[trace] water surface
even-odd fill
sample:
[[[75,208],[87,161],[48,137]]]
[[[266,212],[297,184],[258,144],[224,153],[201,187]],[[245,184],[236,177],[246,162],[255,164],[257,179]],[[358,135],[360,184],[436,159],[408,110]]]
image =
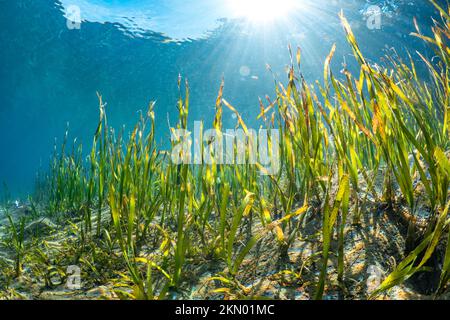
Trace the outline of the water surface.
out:
[[[106,101],[110,124],[118,128],[124,125],[127,131],[136,121],[139,110],[145,110],[150,101],[157,101],[156,108],[158,138],[162,145],[168,142],[168,125],[176,121],[177,80],[180,74],[189,79],[191,90],[191,109],[190,120],[210,120],[214,112],[214,102],[222,78],[226,80],[225,97],[237,107],[251,124],[259,109],[258,97],[273,96],[273,75],[265,69],[268,63],[279,80],[286,80],[285,67],[289,63],[288,44],[302,47],[303,74],[308,81],[320,79],[323,72],[323,62],[334,42],[339,46],[332,67],[338,75],[344,63],[352,69],[354,59],[346,42],[338,17],[339,10],[343,10],[355,31],[365,55],[374,63],[381,63],[381,57],[394,47],[405,58],[407,52],[424,51],[423,43],[410,35],[414,16],[425,33],[429,32],[432,16],[438,19],[438,14],[427,1],[386,0],[382,1],[294,0],[292,8],[285,13],[274,7],[277,17],[250,17],[248,7],[238,8],[235,0],[57,0],[0,0],[0,64],[0,181],[4,181],[13,195],[19,197],[32,191],[34,175],[39,168],[46,168],[56,138],[59,144],[68,124],[71,139],[77,138],[89,147],[98,117],[98,107],[96,92],[100,92]],[[381,12],[381,25],[376,28],[369,27],[366,20],[375,4]],[[225,114],[225,122],[230,124],[234,121],[230,114]],[[79,20],[74,18],[73,8],[79,8]]]

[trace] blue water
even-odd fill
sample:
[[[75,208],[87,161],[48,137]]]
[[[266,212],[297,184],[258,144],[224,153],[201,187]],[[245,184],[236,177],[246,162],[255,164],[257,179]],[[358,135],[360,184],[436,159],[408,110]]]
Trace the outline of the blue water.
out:
[[[302,47],[303,73],[308,81],[320,79],[323,72],[323,62],[334,42],[339,46],[332,67],[338,73],[345,62],[351,69],[354,61],[338,19],[338,12],[342,9],[352,25],[366,56],[375,63],[380,63],[383,55],[394,46],[404,58],[407,52],[425,51],[422,42],[409,35],[414,29],[412,17],[416,17],[423,31],[427,34],[432,24],[431,17],[439,18],[437,13],[427,0],[406,1],[398,0],[371,1],[361,0],[292,0],[296,6],[276,17],[249,17],[228,0],[13,0],[0,0],[0,182],[4,181],[13,196],[20,197],[32,192],[35,173],[40,168],[46,168],[56,139],[60,142],[69,123],[70,137],[89,145],[98,119],[97,90],[105,98],[110,125],[120,128],[123,124],[127,131],[136,122],[139,110],[145,110],[150,101],[157,101],[156,108],[158,138],[162,145],[169,139],[168,123],[176,122],[177,81],[179,74],[189,79],[191,90],[191,109],[190,120],[210,120],[214,111],[214,102],[222,77],[226,80],[225,98],[238,108],[251,123],[259,109],[258,98],[274,94],[272,76],[266,69],[266,64],[270,64],[277,78],[285,80],[285,66],[289,63],[288,44]],[[365,19],[370,5],[377,5],[381,11],[381,29],[368,29]],[[74,5],[80,9],[80,22],[72,16],[68,9]],[[224,121],[234,121],[229,114]]]

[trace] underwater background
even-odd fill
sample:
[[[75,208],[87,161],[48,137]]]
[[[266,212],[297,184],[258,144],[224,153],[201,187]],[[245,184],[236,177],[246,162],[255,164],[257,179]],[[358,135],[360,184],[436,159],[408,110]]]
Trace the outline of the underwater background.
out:
[[[14,197],[23,197],[32,192],[35,174],[40,169],[46,170],[56,139],[59,146],[69,126],[69,140],[77,139],[83,142],[87,152],[98,120],[98,104],[96,92],[103,94],[110,125],[129,131],[138,118],[139,109],[145,111],[150,101],[156,101],[157,136],[163,148],[169,141],[169,123],[175,123],[178,115],[176,104],[178,97],[177,83],[179,75],[189,80],[191,91],[191,104],[190,121],[205,119],[209,124],[214,114],[214,105],[221,79],[225,79],[225,97],[242,112],[248,124],[258,125],[254,121],[259,111],[258,97],[274,96],[273,75],[265,68],[268,63],[277,79],[286,80],[285,68],[290,61],[288,46],[301,47],[303,75],[309,83],[323,76],[323,63],[333,43],[337,43],[337,52],[332,66],[337,75],[352,54],[337,15],[342,8],[360,43],[361,48],[367,58],[374,63],[381,63],[383,55],[395,48],[400,56],[406,59],[408,52],[420,51],[428,55],[422,40],[409,36],[414,29],[414,16],[425,34],[429,33],[431,17],[438,17],[436,10],[425,0],[408,1],[398,0],[371,1],[359,0],[338,1],[320,0],[296,0],[297,7],[288,16],[265,23],[250,23],[235,13],[225,0],[146,0],[66,0],[62,1],[40,0],[0,0],[0,178],[2,194],[10,193]],[[369,28],[367,21],[371,5],[381,9],[381,24],[379,28]],[[81,24],[77,26],[68,17],[73,6],[80,9]],[[230,120],[230,127],[234,121],[230,114],[224,115],[224,125]],[[443,5],[447,1],[436,1]]]

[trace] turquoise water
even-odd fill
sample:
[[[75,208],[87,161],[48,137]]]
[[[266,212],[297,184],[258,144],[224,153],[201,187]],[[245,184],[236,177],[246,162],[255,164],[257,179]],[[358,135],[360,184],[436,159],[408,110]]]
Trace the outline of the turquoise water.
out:
[[[264,1],[254,10],[255,0],[244,0],[157,0],[65,0],[61,1],[41,0],[0,0],[0,151],[0,179],[15,198],[32,192],[35,173],[40,168],[46,168],[56,139],[60,143],[68,126],[71,140],[76,139],[89,146],[98,118],[97,90],[104,96],[111,125],[129,130],[137,119],[139,110],[145,110],[150,101],[157,101],[156,108],[158,138],[163,146],[169,141],[168,124],[176,121],[177,80],[180,75],[189,79],[191,90],[191,109],[190,120],[210,120],[214,112],[214,103],[222,76],[225,80],[225,98],[242,112],[247,122],[252,123],[259,110],[258,97],[274,96],[272,75],[266,70],[266,64],[270,64],[276,77],[285,80],[285,66],[289,63],[288,44],[302,47],[303,73],[308,82],[320,79],[323,73],[323,63],[333,43],[337,43],[338,49],[332,66],[337,74],[345,62],[351,69],[353,60],[338,18],[338,12],[342,9],[352,25],[366,56],[374,63],[381,63],[381,57],[393,47],[405,58],[407,52],[424,51],[423,43],[408,34],[414,30],[413,17],[427,34],[432,24],[431,17],[438,18],[438,14],[426,0],[413,1],[319,0]],[[368,25],[365,19],[371,15],[371,6],[379,7],[381,22],[379,26]],[[273,3],[289,3],[289,10],[282,10]],[[225,114],[225,121],[234,122],[230,114]],[[73,8],[79,9],[80,16],[74,15]]]

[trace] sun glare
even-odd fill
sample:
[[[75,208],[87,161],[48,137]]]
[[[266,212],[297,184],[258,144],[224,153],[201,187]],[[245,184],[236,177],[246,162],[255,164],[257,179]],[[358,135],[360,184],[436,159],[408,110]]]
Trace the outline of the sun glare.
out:
[[[295,0],[229,0],[229,2],[233,11],[236,16],[246,18],[253,22],[269,22],[278,19],[282,18],[288,15],[291,10],[294,9],[294,4]]]

